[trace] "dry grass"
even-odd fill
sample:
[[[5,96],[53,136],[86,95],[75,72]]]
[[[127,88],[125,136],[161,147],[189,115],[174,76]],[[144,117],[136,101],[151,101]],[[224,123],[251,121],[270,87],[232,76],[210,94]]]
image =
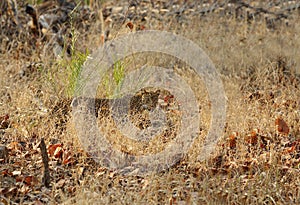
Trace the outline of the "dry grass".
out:
[[[11,151],[15,156],[27,159],[20,165],[12,163],[4,165],[10,170],[21,169],[28,175],[36,175],[41,182],[41,166],[34,163],[41,159],[38,151],[29,156],[25,154],[41,137],[45,137],[48,144],[63,143],[65,152],[71,152],[74,163],[59,166],[59,159],[51,158],[52,188],[46,191],[39,188],[30,188],[31,191],[43,192],[50,203],[81,204],[173,204],[179,203],[186,204],[300,204],[300,145],[295,146],[295,151],[290,151],[292,143],[300,140],[300,54],[300,23],[298,14],[291,17],[289,26],[279,25],[274,29],[268,29],[264,21],[258,20],[249,25],[246,21],[239,21],[230,16],[221,18],[212,14],[208,17],[195,18],[190,20],[188,24],[181,25],[176,22],[168,21],[163,29],[175,32],[194,41],[205,51],[214,63],[221,76],[228,101],[225,135],[220,141],[213,157],[201,163],[196,160],[201,148],[201,138],[195,141],[187,156],[173,167],[161,173],[144,176],[123,176],[114,171],[106,169],[95,163],[82,149],[72,122],[69,106],[70,101],[65,94],[65,81],[66,73],[56,60],[48,62],[38,49],[30,51],[30,56],[15,51],[11,53],[1,53],[0,78],[0,116],[8,113],[10,117],[10,127],[0,132],[1,143],[8,145],[12,142],[23,142],[28,145],[17,151]],[[79,36],[77,48],[83,51],[87,48],[91,51],[95,49],[95,35],[98,24],[83,36]],[[209,105],[207,97],[199,95],[203,108],[201,127],[203,136],[209,128]],[[279,116],[286,121],[290,129],[288,137],[279,133],[274,122]],[[18,203],[22,203],[23,192],[19,191],[14,197],[7,197],[13,202],[18,195]],[[249,135],[257,128],[257,144],[249,139]],[[161,29],[162,25],[148,24],[148,29]],[[195,85],[203,89],[201,79],[194,79]],[[5,176],[0,176],[1,184],[15,185],[7,182]],[[26,66],[27,61],[43,63],[40,65]],[[182,76],[190,80],[194,74],[188,72]],[[238,133],[235,141],[230,137],[234,131]],[[63,185],[59,184],[63,180]]]

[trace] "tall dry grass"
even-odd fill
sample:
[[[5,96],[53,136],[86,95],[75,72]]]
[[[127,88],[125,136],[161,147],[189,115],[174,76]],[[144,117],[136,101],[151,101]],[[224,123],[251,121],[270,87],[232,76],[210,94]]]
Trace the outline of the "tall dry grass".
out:
[[[186,25],[171,21],[164,25],[163,29],[176,33],[192,40],[204,50],[214,63],[221,76],[227,97],[226,129],[213,156],[209,160],[202,162],[195,161],[200,151],[201,140],[196,140],[189,153],[179,164],[164,172],[143,177],[126,177],[100,167],[85,155],[80,155],[75,166],[65,167],[63,173],[73,174],[69,182],[77,191],[71,192],[54,187],[51,191],[52,202],[57,201],[72,204],[168,204],[175,201],[184,204],[300,204],[299,154],[294,156],[282,154],[285,148],[282,141],[287,140],[300,139],[299,109],[300,95],[299,87],[300,61],[299,15],[294,15],[289,21],[289,25],[279,25],[274,29],[268,29],[263,19],[249,23],[238,20],[231,16],[221,18],[213,14],[208,17],[193,18]],[[0,134],[2,143],[31,139],[33,135],[45,137],[48,143],[62,142],[76,151],[81,149],[71,118],[69,106],[70,101],[65,94],[64,67],[60,67],[56,60],[47,63],[47,56],[42,56],[38,48],[26,54],[13,50],[13,54],[1,52],[0,79],[0,114],[9,113],[12,123],[11,128]],[[91,52],[96,49],[95,41],[99,36],[97,21],[85,35],[79,35],[77,48],[83,52],[87,47]],[[244,138],[254,130],[259,129],[259,135],[267,138],[269,144],[264,150],[257,146],[250,146]],[[282,117],[290,127],[290,134],[287,139],[278,134],[274,122],[278,116]],[[207,97],[203,101],[203,126],[204,134],[209,128],[209,103]],[[232,149],[227,145],[228,138],[233,132],[238,132],[236,148]],[[150,29],[158,29],[162,26],[149,23],[146,27]],[[27,61],[41,63],[29,65]],[[192,74],[187,73],[185,77],[190,78]],[[197,85],[201,86],[201,79],[195,79],[199,81]],[[54,176],[62,174],[56,170]],[[84,169],[84,173],[77,171]]]

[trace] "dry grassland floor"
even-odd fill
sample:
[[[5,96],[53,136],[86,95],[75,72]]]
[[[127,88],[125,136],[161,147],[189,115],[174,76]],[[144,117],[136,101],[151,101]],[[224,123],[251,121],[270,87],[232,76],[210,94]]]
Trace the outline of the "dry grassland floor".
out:
[[[213,8],[211,4],[199,5],[190,1],[173,1],[173,5],[165,1],[134,1],[130,8],[127,1],[75,1],[82,3],[77,7],[59,5],[56,0],[50,7],[41,8],[41,1],[16,1],[17,10],[10,0],[2,0],[0,37],[1,41],[0,58],[0,204],[300,204],[300,12],[297,1],[278,1],[270,6],[263,1],[255,1],[239,10],[226,6],[229,1],[216,1],[220,8],[205,12],[202,8]],[[72,118],[72,113],[70,108],[74,68],[81,66],[82,60],[79,54],[84,54],[87,50],[91,53],[101,46],[101,33],[108,40],[115,38],[123,33],[135,32],[135,30],[162,30],[172,32],[190,39],[202,48],[211,59],[220,75],[227,98],[226,124],[223,135],[220,139],[212,156],[204,161],[197,161],[203,140],[210,127],[210,103],[202,80],[196,77],[191,69],[179,69],[178,74],[191,84],[201,107],[201,135],[195,141],[185,157],[176,164],[163,172],[142,176],[125,176],[96,163],[79,141]],[[32,4],[34,8],[39,7],[41,15],[55,11],[58,16],[69,8],[76,10],[67,19],[62,18],[46,31],[29,25],[32,18],[26,3]],[[43,164],[40,146],[42,137],[45,141],[49,158],[50,186],[46,187],[43,181]],[[129,142],[119,137],[109,139],[115,142],[115,147],[123,151],[135,154],[145,151],[137,144],[134,151],[122,144]],[[151,143],[149,153],[165,148],[163,143],[168,143],[173,137],[164,136],[162,141]],[[163,65],[172,60],[169,56],[159,55],[151,55],[147,60],[148,65],[161,59]],[[271,12],[283,12],[286,17],[256,9],[262,7]],[[102,94],[106,92],[105,87],[99,88],[99,98],[105,98]],[[289,10],[279,9],[294,5],[294,9]],[[104,121],[110,126],[115,126],[113,122]],[[101,23],[101,9],[104,25]]]

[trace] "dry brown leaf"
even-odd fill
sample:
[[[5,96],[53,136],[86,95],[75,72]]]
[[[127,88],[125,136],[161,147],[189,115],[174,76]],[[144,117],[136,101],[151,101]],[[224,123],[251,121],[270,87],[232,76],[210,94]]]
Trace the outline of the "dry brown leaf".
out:
[[[296,148],[293,144],[293,146],[286,148],[284,152],[287,153],[291,153],[295,151]]]
[[[277,130],[280,134],[287,135],[289,134],[289,128],[287,124],[283,119],[279,118],[278,117],[275,121],[275,125],[277,129]]]
[[[258,136],[259,130],[257,129],[253,129],[250,134],[248,134],[245,138],[246,143],[252,145],[256,145],[258,141]]]
[[[30,186],[33,180],[33,176],[25,176],[24,179],[24,183],[29,186]]]
[[[53,155],[58,154],[59,150],[61,150],[62,144],[51,144],[53,145],[49,145],[48,150],[48,152],[50,156],[55,156]],[[59,149],[58,151],[56,150]]]
[[[55,150],[54,154],[53,155],[54,157],[58,159],[59,158],[61,158],[63,154],[63,150],[61,146],[58,146]]]
[[[63,158],[64,158],[62,163],[65,165],[68,164],[72,163],[74,161],[72,155],[72,154],[69,150],[68,152],[64,152]]]
[[[6,169],[2,171],[1,174],[1,175],[5,177],[6,176],[12,176],[12,174],[7,170],[9,169]]]
[[[30,186],[38,184],[38,181],[36,177],[32,176],[24,176],[26,177],[22,176],[17,176],[16,178],[16,182],[23,182],[25,185]]]
[[[132,31],[134,27],[133,23],[132,22],[128,22],[126,25],[126,27],[127,27]]]
[[[285,149],[283,153],[286,154],[293,153],[297,152],[295,153],[299,153],[300,147],[300,139],[295,141],[294,141],[290,146]]]
[[[233,132],[229,137],[228,139],[229,143],[229,147],[232,149],[236,148],[236,143],[238,142],[236,142],[238,134],[238,132]]]

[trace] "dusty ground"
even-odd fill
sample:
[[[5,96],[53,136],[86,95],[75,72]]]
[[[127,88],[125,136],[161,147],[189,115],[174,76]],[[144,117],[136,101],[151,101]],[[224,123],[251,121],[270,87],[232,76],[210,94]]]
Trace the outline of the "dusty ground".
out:
[[[299,3],[290,1],[278,1],[273,4],[253,3],[238,10],[231,7],[221,7],[175,1],[171,4],[166,1],[143,2],[128,8],[128,2],[83,2],[74,13],[73,17],[57,23],[46,32],[30,27],[31,16],[26,13],[26,3],[17,1],[17,13],[13,6],[7,7],[1,5],[0,96],[0,136],[2,147],[0,157],[0,204],[56,204],[60,203],[71,204],[246,204],[299,204],[300,194],[300,93],[299,89],[300,77],[300,38]],[[127,32],[133,32],[140,29],[153,29],[170,31],[190,39],[201,47],[212,60],[220,74],[227,97],[227,115],[224,135],[219,142],[213,156],[204,162],[197,161],[203,138],[196,140],[186,156],[174,166],[160,173],[147,176],[124,176],[113,170],[109,170],[95,163],[80,143],[72,120],[70,104],[71,100],[70,89],[72,82],[73,67],[80,67],[80,55],[88,51],[92,53],[102,42],[101,34],[108,40]],[[44,167],[42,161],[40,146],[41,138],[45,138],[49,157],[50,177],[50,187],[45,187],[42,179]],[[209,130],[210,115],[209,102],[206,97],[199,96],[202,109],[201,124],[202,136]],[[41,13],[54,12],[63,17],[61,6],[56,3]],[[193,79],[195,90],[204,88],[201,79]],[[185,79],[192,79],[194,74],[187,70],[179,74]],[[153,56],[149,59],[149,63],[155,61],[158,56]],[[102,9],[104,25],[102,27],[100,8]],[[30,1],[34,6],[41,5],[34,1]],[[225,1],[218,1],[218,5],[222,5]],[[135,27],[130,29],[129,21]]]

